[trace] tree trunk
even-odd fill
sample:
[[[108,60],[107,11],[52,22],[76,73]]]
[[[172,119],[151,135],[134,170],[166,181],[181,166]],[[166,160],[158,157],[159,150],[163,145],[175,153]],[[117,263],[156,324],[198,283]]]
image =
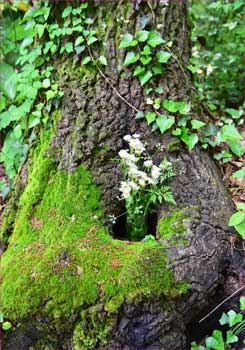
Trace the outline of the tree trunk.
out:
[[[179,101],[191,101],[193,113],[202,117],[193,88],[190,74],[185,70],[190,54],[189,31],[185,1],[159,1],[154,2],[138,1],[98,2],[90,3],[91,12],[96,19],[94,24],[101,41],[91,53],[95,58],[102,54],[107,57],[108,64],[104,70],[105,77],[94,67],[82,66],[77,56],[66,57],[56,62],[60,87],[65,91],[62,107],[53,113],[54,128],[41,130],[39,143],[33,149],[16,182],[15,188],[6,206],[2,227],[2,236],[7,248],[2,258],[1,277],[2,306],[5,313],[15,326],[10,336],[6,337],[6,349],[17,350],[37,349],[112,350],[190,350],[190,341],[193,337],[191,326],[225,296],[224,284],[232,275],[235,281],[232,291],[239,286],[242,260],[237,250],[231,251],[230,238],[233,233],[227,226],[227,220],[232,213],[232,204],[224,188],[219,171],[209,155],[197,147],[190,152],[169,133],[152,132],[143,119],[135,119],[135,110],[128,105],[145,112],[150,108],[146,103],[147,96],[130,69],[122,66],[125,50],[118,49],[121,34],[128,32],[133,34],[142,29],[153,30],[159,23],[162,36],[166,41],[172,41],[171,50],[180,60],[170,59],[159,81],[164,88],[161,98]],[[118,198],[122,176],[120,168],[114,159],[125,145],[123,135],[139,133],[143,141],[148,143],[148,150],[151,155],[156,144],[160,143],[163,149],[154,156],[156,163],[166,156],[173,163],[176,175],[171,182],[177,206],[163,205],[157,209],[156,216],[148,218],[149,233],[154,232],[160,244],[156,246],[141,242],[129,242],[125,232],[125,221],[120,219],[113,228],[108,223],[108,215],[120,216],[126,208]]]

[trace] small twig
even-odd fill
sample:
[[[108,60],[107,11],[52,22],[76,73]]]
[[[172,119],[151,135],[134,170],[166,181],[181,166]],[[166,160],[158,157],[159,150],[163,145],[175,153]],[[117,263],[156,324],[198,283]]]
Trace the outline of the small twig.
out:
[[[243,285],[242,287],[241,287],[228,297],[214,308],[213,310],[200,320],[199,319],[198,323],[201,323],[212,314],[221,306],[228,300],[230,299],[237,294],[243,289],[245,288]]]

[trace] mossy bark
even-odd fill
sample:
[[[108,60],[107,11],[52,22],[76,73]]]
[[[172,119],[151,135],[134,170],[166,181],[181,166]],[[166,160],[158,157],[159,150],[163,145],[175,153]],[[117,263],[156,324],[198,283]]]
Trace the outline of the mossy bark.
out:
[[[176,140],[169,134],[153,134],[144,121],[135,119],[135,112],[115,92],[112,86],[130,103],[140,110],[147,111],[146,96],[130,69],[125,69],[122,64],[125,51],[118,49],[121,34],[126,32],[135,33],[147,19],[147,29],[155,28],[158,23],[164,39],[173,41],[171,50],[178,56],[182,66],[174,59],[167,64],[160,82],[164,89],[162,98],[191,101],[194,113],[197,108],[193,94],[191,78],[187,70],[183,75],[183,67],[187,66],[190,51],[188,26],[186,16],[186,3],[177,1],[136,2],[90,2],[90,10],[96,17],[95,25],[102,41],[93,50],[94,57],[104,54],[109,62],[104,72],[110,81],[110,85],[95,68],[83,67],[77,56],[65,58],[58,63],[60,84],[65,93],[62,108],[53,118],[58,119],[53,130],[40,130],[40,142],[30,154],[28,162],[22,174],[28,170],[28,176],[7,206],[2,228],[2,237],[8,246],[2,258],[1,275],[1,302],[4,313],[14,324],[13,332],[6,341],[6,348],[13,350],[43,349],[108,350],[186,350],[189,346],[186,336],[188,324],[203,311],[223,283],[233,263],[239,275],[241,259],[237,253],[231,254],[229,239],[230,232],[226,224],[227,219],[232,212],[231,203],[222,183],[220,175],[215,165],[208,155],[198,149],[190,153],[181,145],[172,152],[171,144]],[[156,222],[158,243],[128,242],[121,232],[119,241],[110,231],[107,220],[108,214],[121,215],[124,209],[118,198],[121,175],[120,169],[113,159],[124,145],[123,135],[139,132],[151,153],[157,143],[161,143],[163,150],[156,154],[154,160],[159,162],[165,155],[173,161],[176,174],[172,184],[177,204],[176,208],[165,205],[158,209]]]

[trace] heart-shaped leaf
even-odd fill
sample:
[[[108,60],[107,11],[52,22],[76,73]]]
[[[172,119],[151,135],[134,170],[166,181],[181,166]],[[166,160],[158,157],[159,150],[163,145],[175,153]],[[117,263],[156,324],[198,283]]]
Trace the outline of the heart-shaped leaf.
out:
[[[167,130],[170,129],[175,122],[175,117],[173,116],[160,115],[157,119],[156,122],[161,132],[162,133],[163,133]]]

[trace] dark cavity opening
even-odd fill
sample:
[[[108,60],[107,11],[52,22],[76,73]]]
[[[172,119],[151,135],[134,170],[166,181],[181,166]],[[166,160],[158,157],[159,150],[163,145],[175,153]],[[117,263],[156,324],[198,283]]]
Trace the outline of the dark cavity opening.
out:
[[[157,212],[153,211],[144,217],[142,217],[142,221],[140,222],[141,228],[141,230],[139,230],[139,235],[135,234],[135,230],[137,233],[137,227],[130,227],[130,226],[127,221],[127,214],[125,209],[125,212],[117,217],[115,222],[112,227],[112,234],[115,239],[133,241],[141,241],[145,236],[150,235],[156,237],[157,223]]]

